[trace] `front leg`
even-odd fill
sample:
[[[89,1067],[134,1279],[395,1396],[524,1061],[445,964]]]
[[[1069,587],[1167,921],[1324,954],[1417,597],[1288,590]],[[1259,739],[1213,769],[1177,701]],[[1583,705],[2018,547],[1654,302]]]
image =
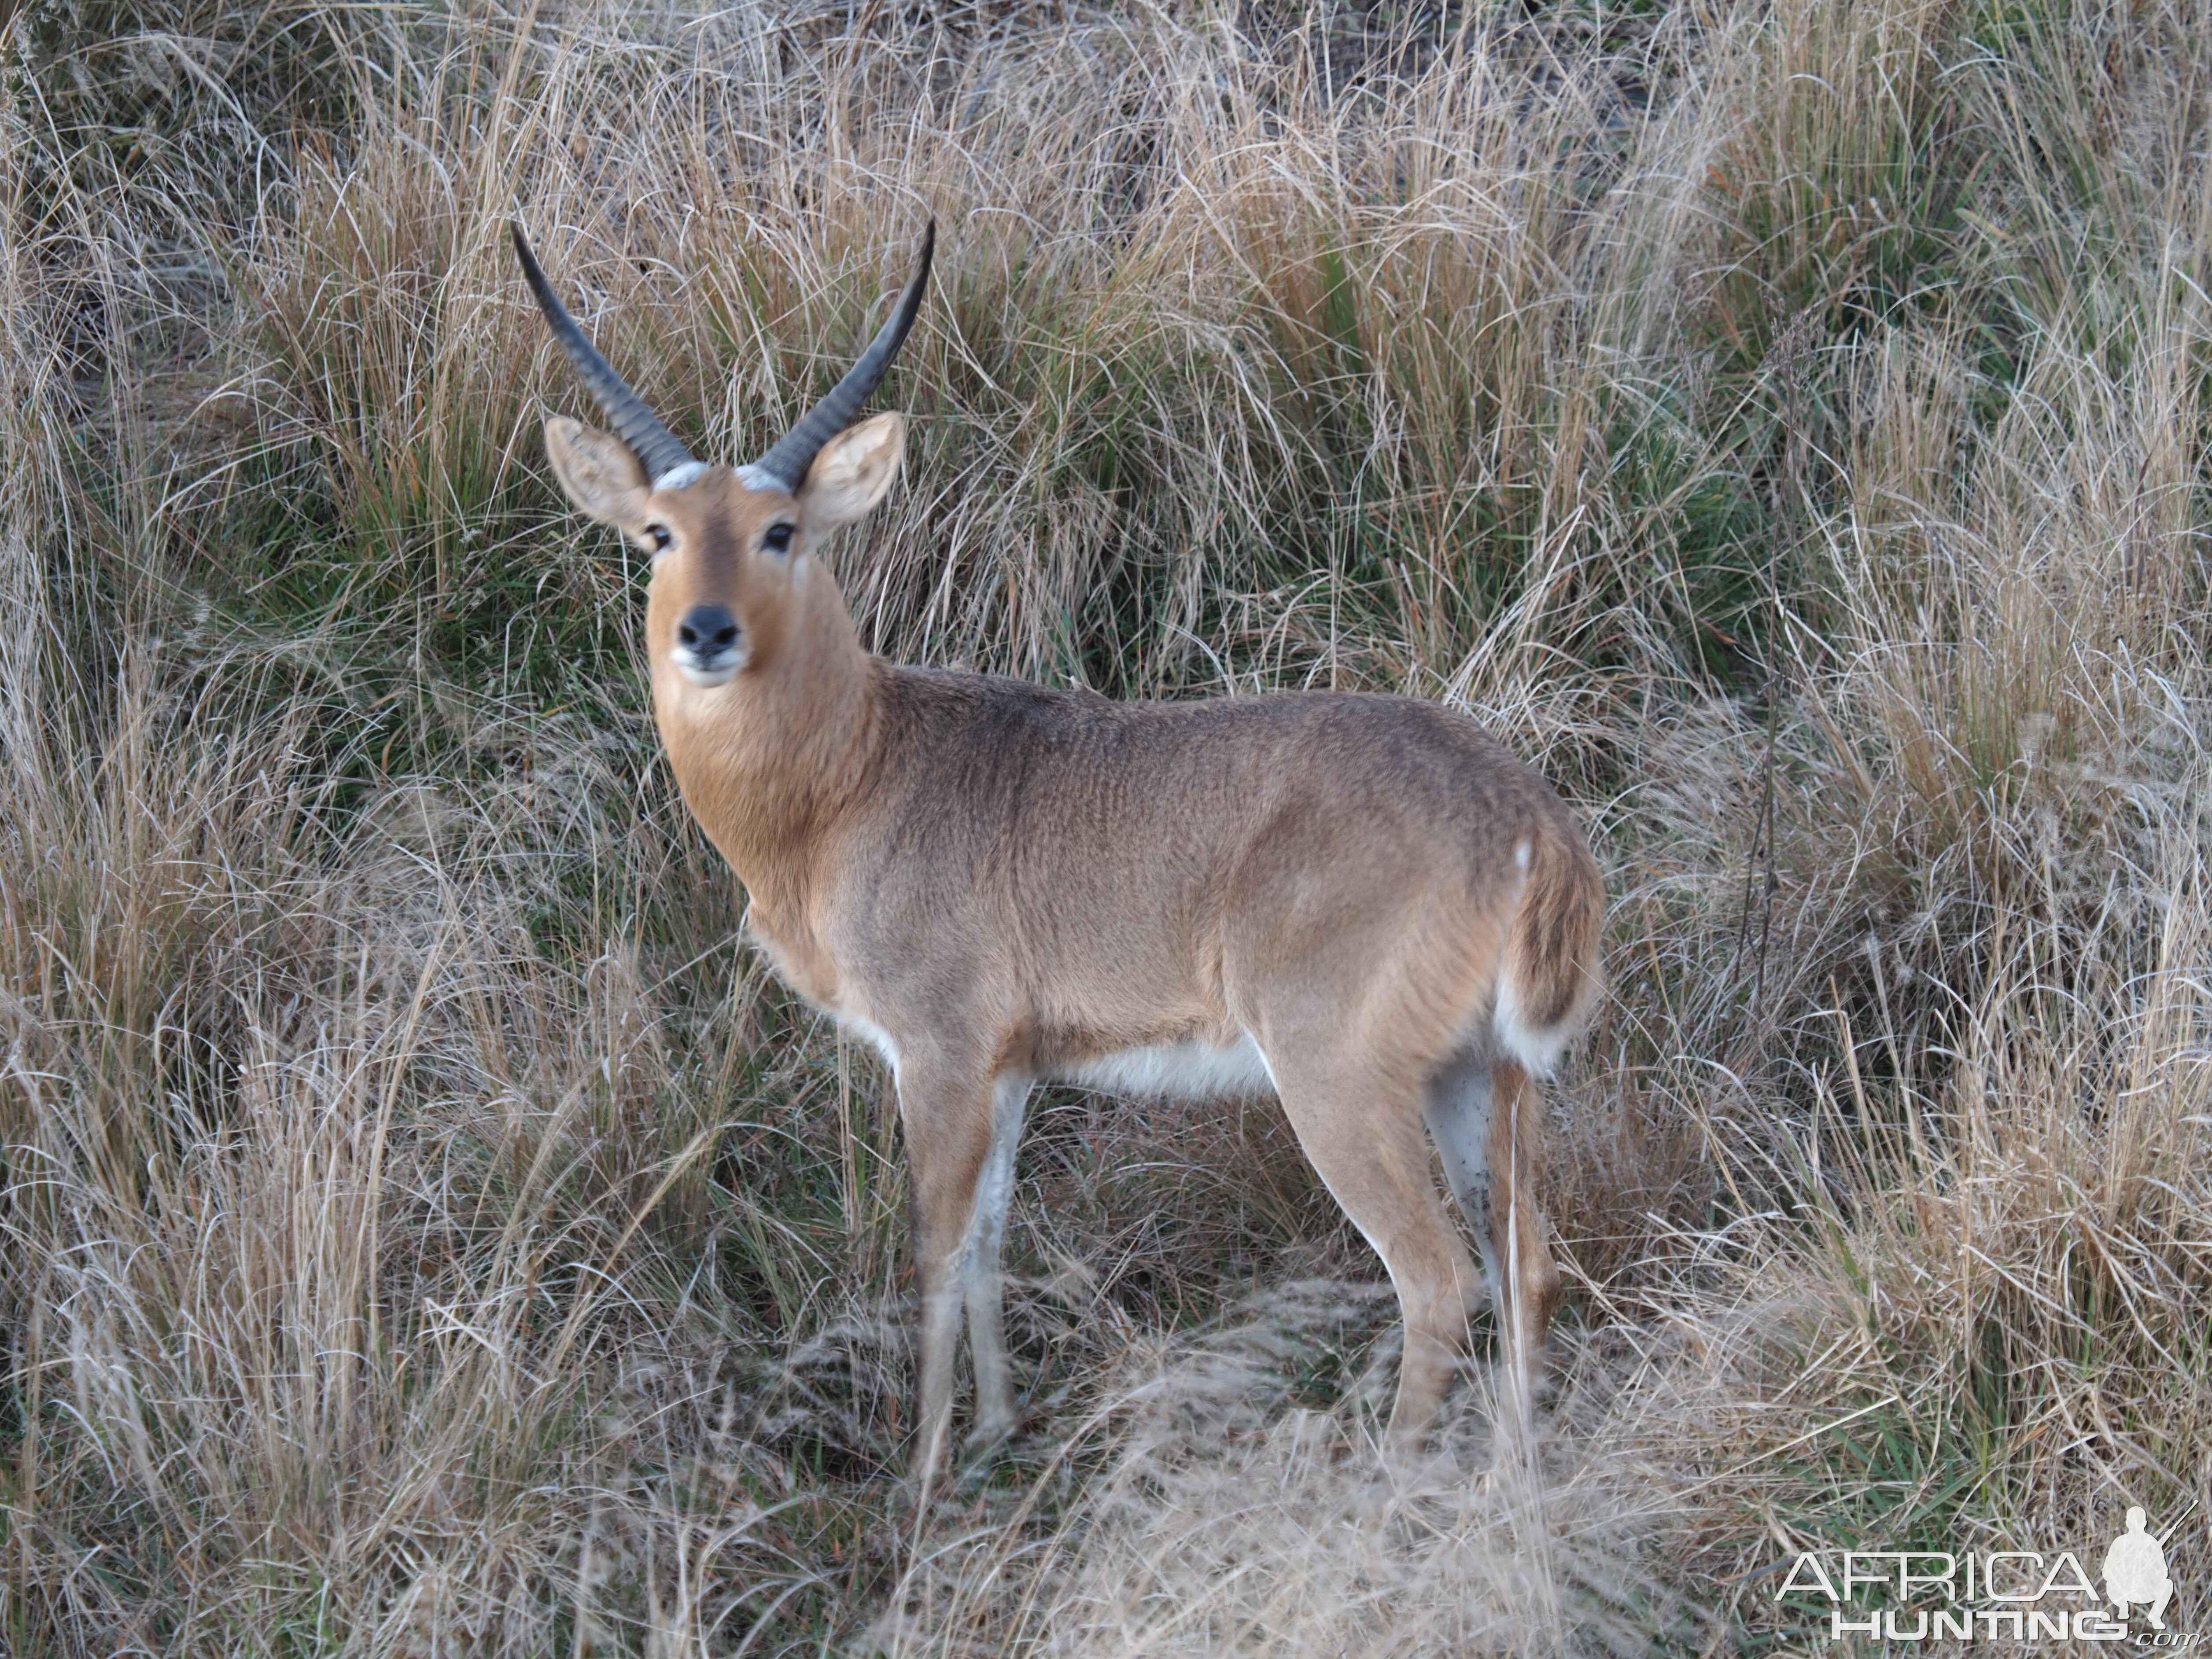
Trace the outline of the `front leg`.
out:
[[[994,1089],[992,1064],[973,1057],[941,1052],[902,1053],[897,1068],[899,1107],[909,1163],[913,1253],[921,1315],[916,1440],[913,1474],[925,1487],[943,1467],[949,1444],[953,1396],[953,1359],[961,1328],[969,1267],[976,1243],[978,1189],[993,1159]],[[994,1330],[988,1352],[997,1359],[998,1386],[1004,1388],[1004,1359]]]
[[[994,1086],[992,1137],[988,1159],[977,1186],[964,1272],[968,1329],[975,1375],[975,1416],[969,1445],[979,1450],[1004,1440],[1016,1427],[1016,1410],[1004,1338],[1001,1248],[1012,1189],[1015,1155],[1030,1082],[1027,1077],[1008,1073],[998,1078]]]

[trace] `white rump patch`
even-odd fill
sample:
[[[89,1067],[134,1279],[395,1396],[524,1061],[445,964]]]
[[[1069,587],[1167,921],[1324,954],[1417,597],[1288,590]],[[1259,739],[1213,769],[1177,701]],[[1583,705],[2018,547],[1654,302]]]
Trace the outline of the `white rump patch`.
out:
[[[1121,1095],[1201,1100],[1270,1095],[1276,1093],[1273,1075],[1262,1053],[1249,1034],[1242,1034],[1234,1044],[1220,1048],[1197,1039],[1128,1049],[1099,1057],[1055,1073],[1054,1080]]]
[[[1531,861],[1531,845],[1525,840],[1518,845],[1516,853],[1516,861],[1519,868],[1524,874],[1529,870]]]
[[[1549,1078],[1575,1031],[1571,1025],[1547,1029],[1528,1025],[1522,1015],[1519,995],[1509,971],[1500,972],[1492,1021],[1494,1035],[1500,1047],[1519,1063],[1533,1078]]]

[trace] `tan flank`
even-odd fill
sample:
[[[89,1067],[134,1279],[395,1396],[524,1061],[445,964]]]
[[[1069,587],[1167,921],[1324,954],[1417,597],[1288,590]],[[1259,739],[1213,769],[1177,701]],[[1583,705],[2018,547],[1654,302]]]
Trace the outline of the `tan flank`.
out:
[[[750,929],[787,982],[882,1051],[892,1069],[912,1170],[914,1256],[922,1310],[917,1469],[938,1469],[948,1447],[963,1304],[977,1378],[974,1438],[988,1444],[1017,1420],[1001,1329],[999,1255],[1025,1097],[1038,1081],[1206,1098],[1274,1093],[1326,1185],[1386,1263],[1407,1324],[1392,1444],[1417,1445],[1434,1416],[1486,1285],[1500,1305],[1522,1402],[1540,1364],[1559,1281],[1533,1192],[1544,1143],[1535,1089],[1596,1001],[1602,886],[1577,825],[1544,780],[1472,721],[1426,702],[1390,696],[1305,693],[1181,703],[1124,703],[1010,679],[897,665],[865,651],[817,546],[882,500],[901,466],[905,427],[896,413],[851,422],[910,324],[928,274],[929,239],[894,316],[845,382],[766,457],[737,469],[695,462],[590,347],[545,284],[517,230],[516,246],[549,320],[621,435],[554,417],[544,427],[551,463],[574,504],[653,554],[646,625],[657,722],[686,803],[749,890]],[[1424,1123],[1482,1249],[1481,1278],[1434,1190]]]

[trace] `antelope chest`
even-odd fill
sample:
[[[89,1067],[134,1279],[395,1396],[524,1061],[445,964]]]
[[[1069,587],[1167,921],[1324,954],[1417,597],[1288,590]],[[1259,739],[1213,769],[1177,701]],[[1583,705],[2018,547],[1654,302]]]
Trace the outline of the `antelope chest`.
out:
[[[813,929],[789,924],[755,897],[748,909],[745,932],[767,956],[778,978],[807,1001],[843,1020],[848,1016],[841,1004],[841,992],[845,989],[835,960]]]

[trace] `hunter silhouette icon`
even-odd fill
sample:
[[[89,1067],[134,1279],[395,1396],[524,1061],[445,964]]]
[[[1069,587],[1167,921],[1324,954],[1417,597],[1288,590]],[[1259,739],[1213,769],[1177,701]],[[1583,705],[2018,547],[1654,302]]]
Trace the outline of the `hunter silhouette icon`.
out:
[[[2173,1591],[2160,1541],[2146,1531],[2146,1511],[2135,1505],[2126,1511],[2127,1531],[2111,1543],[2103,1563],[2106,1593],[2118,1618],[2124,1620],[2130,1603],[2146,1605],[2151,1626],[2164,1630],[2163,1613]]]

